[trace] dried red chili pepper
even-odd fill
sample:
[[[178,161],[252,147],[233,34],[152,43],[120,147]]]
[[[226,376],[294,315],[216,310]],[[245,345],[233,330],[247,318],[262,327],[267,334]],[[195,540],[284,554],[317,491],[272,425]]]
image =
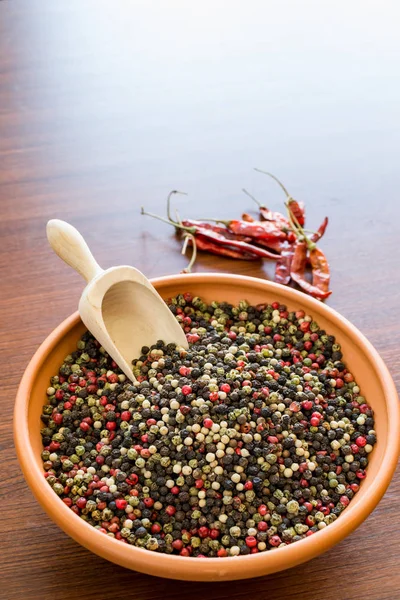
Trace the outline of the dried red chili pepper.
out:
[[[291,276],[291,268],[294,252],[294,244],[283,243],[280,255],[276,263],[275,272],[275,281],[281,284],[286,285],[290,282]]]
[[[240,250],[230,247],[227,245],[222,245],[215,243],[204,237],[200,234],[195,235],[195,242],[199,250],[206,251],[218,255],[241,260],[259,260],[260,256],[256,254]],[[188,241],[190,245],[194,244],[190,241]]]
[[[319,299],[325,299],[332,293],[329,290],[321,289],[307,281],[305,277],[305,273],[307,260],[307,250],[308,250],[306,241],[298,241],[295,247],[291,268],[291,277],[301,288],[312,296]]]
[[[255,221],[250,222],[242,220],[218,220],[217,222],[225,224],[232,233],[239,235],[249,236],[255,240],[264,239],[279,239],[284,240],[286,237],[286,233],[272,222],[266,221],[265,222]]]
[[[275,180],[287,196],[287,201],[290,205],[290,210],[291,208],[292,213],[296,218],[298,222],[303,227],[305,223],[305,210],[304,203],[294,200],[285,187],[277,177],[270,173],[257,168],[255,170],[270,177]]]
[[[290,225],[289,220],[282,213],[269,210],[266,206],[261,204],[258,200],[245,189],[243,188],[243,192],[248,196],[258,205],[260,214],[262,220],[267,221],[271,221],[275,223],[278,227],[284,230],[290,230]],[[248,215],[246,214],[242,216],[243,220],[248,220],[255,221]],[[245,215],[251,218],[249,219],[245,218]]]
[[[202,221],[192,220],[186,219],[181,222],[186,227],[201,227],[215,232],[220,234],[224,236],[228,239],[235,239],[241,241],[250,242],[251,240],[250,236],[245,236],[237,235],[233,233],[226,227],[215,224]]]
[[[223,246],[231,246],[241,250],[250,254],[254,254],[263,258],[277,259],[278,255],[267,250],[251,244],[233,239],[229,240],[219,233],[199,227],[194,227],[192,232],[197,237],[200,235]]]
[[[323,292],[328,294],[332,293],[329,290],[330,279],[330,275],[329,266],[325,254],[318,248],[316,247],[310,250],[309,256],[312,269],[312,275],[313,277],[312,282],[314,286]]]
[[[325,217],[323,221],[317,231],[311,235],[309,239],[313,242],[315,243],[321,239],[324,234],[328,224],[328,217]]]
[[[300,225],[303,227],[305,223],[305,209],[304,204],[303,202],[299,202],[295,200],[290,198],[288,201],[289,206],[292,213],[295,217]]]
[[[246,242],[235,239],[228,239],[223,235],[211,229],[209,229],[195,225],[188,227],[181,224],[170,219],[166,219],[157,215],[145,212],[142,206],[142,214],[150,216],[173,226],[177,229],[192,234],[197,238],[199,236],[208,240],[212,243],[227,248],[233,248],[240,252],[240,251],[246,255],[254,255],[262,258],[277,259],[278,255],[267,250],[250,244]]]
[[[252,216],[247,213],[243,213],[242,216],[242,220],[248,222],[254,222],[255,220]]]

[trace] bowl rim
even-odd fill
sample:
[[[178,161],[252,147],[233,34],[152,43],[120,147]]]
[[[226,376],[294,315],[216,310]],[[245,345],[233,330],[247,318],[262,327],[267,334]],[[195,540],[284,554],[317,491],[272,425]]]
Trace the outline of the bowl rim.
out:
[[[388,414],[388,437],[390,444],[386,441],[382,461],[383,465],[367,495],[361,501],[350,505],[336,521],[314,535],[282,548],[256,554],[235,557],[235,560],[222,560],[218,558],[208,558],[201,561],[194,557],[185,557],[156,553],[120,542],[99,532],[72,512],[54,493],[46,482],[42,471],[30,457],[34,452],[29,442],[28,413],[29,400],[36,374],[52,350],[68,331],[80,322],[78,311],[72,314],[58,325],[47,337],[35,352],[24,372],[17,393],[14,411],[14,439],[19,462],[26,480],[35,497],[52,519],[73,539],[96,554],[123,566],[149,574],[175,579],[199,581],[231,580],[259,576],[295,566],[324,552],[347,536],[369,516],[383,496],[392,479],[400,452],[400,405],[393,380],[381,356],[364,335],[351,323],[332,308],[296,290],[259,278],[217,272],[173,275],[150,279],[161,295],[163,286],[171,285],[199,284],[209,282],[245,284],[245,288],[251,287],[271,293],[285,294],[292,303],[298,302],[312,313],[316,311],[332,322],[335,326],[348,332],[352,338],[356,337],[358,344],[371,360],[376,376],[381,382]]]

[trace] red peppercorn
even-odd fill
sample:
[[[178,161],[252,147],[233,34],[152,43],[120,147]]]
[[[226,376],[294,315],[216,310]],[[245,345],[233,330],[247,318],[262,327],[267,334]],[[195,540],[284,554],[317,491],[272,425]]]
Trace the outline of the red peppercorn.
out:
[[[214,424],[212,420],[209,418],[205,418],[203,422],[205,428],[211,429],[212,425]]]
[[[211,392],[209,395],[209,397],[210,401],[214,402],[218,400],[219,397],[218,392]]]
[[[79,509],[81,509],[85,508],[87,502],[86,498],[82,497],[80,497],[76,502],[76,507],[77,505]]]
[[[183,543],[182,540],[178,539],[177,539],[173,541],[171,545],[176,550],[181,551],[183,547]]]
[[[80,429],[85,432],[86,432],[90,429],[90,425],[86,422],[82,421],[80,424]]]
[[[56,400],[60,401],[61,400],[63,399],[64,395],[64,391],[60,389],[58,389],[57,391],[56,389],[55,396]]]
[[[313,402],[309,400],[304,400],[301,404],[302,408],[305,410],[311,410],[313,407]]]
[[[245,538],[245,542],[248,547],[253,548],[256,546],[257,546],[257,539],[253,536],[248,536]]]
[[[192,389],[191,386],[187,385],[184,385],[182,388],[182,392],[185,396],[188,395],[192,393]]]
[[[63,419],[63,415],[60,413],[55,413],[52,417],[53,420],[55,424],[60,425],[62,423]]]
[[[117,383],[119,382],[119,378],[117,374],[113,373],[108,376],[107,377],[107,381],[110,383]]]
[[[110,431],[115,430],[117,426],[116,422],[114,421],[108,421],[106,424],[106,429]]]
[[[170,505],[168,505],[165,510],[168,516],[173,516],[175,514],[176,510],[176,508],[174,506]]]
[[[198,533],[199,537],[204,538],[208,537],[209,535],[209,531],[208,527],[203,526],[198,529]]]
[[[362,436],[358,436],[355,441],[356,441],[357,446],[362,447],[364,447],[365,446],[367,442],[366,438]]]
[[[147,508],[151,508],[154,504],[154,500],[152,498],[148,497],[145,497],[143,501],[146,507]]]
[[[247,490],[251,490],[253,489],[253,485],[252,481],[246,481],[245,485],[244,483],[244,488],[247,492]]]
[[[268,540],[270,544],[270,545],[276,547],[278,546],[282,543],[281,539],[278,535],[274,535]]]
[[[267,531],[268,527],[269,527],[267,522],[265,521],[260,521],[257,525],[257,529],[260,531]]]
[[[227,556],[227,552],[225,548],[220,548],[217,552],[217,556],[220,557],[225,557]]]
[[[121,419],[124,421],[129,421],[131,417],[131,413],[128,411],[123,411],[121,414]]]
[[[136,485],[138,481],[138,476],[135,474],[133,473],[128,476],[130,477],[126,479],[126,482],[131,485]]]
[[[362,469],[361,469],[356,472],[356,475],[359,480],[360,479],[364,479],[366,476],[366,472]]]
[[[156,523],[154,523],[151,528],[151,532],[154,534],[156,534],[160,532],[161,531],[161,527],[160,524]]]
[[[231,390],[231,386],[229,384],[225,383],[220,386],[220,390],[225,393],[229,393]]]
[[[62,501],[70,508],[72,505],[72,499],[68,497],[65,498],[64,497]]]
[[[197,334],[190,334],[186,336],[188,337],[187,338],[188,342],[193,344],[200,340],[200,336]]]
[[[116,507],[121,510],[124,510],[128,504],[126,500],[122,498],[119,498],[115,500]]]
[[[197,489],[201,489],[203,487],[204,483],[203,479],[199,479],[195,481],[195,486]]]
[[[312,417],[310,420],[310,422],[311,426],[316,427],[318,427],[320,422],[320,419],[316,418],[317,417]]]
[[[218,529],[214,528],[210,529],[209,535],[211,538],[212,539],[217,539],[220,535],[220,531]]]
[[[266,505],[265,504],[261,504],[258,508],[258,512],[261,516],[265,516],[269,511]]]
[[[307,332],[309,330],[310,326],[310,322],[306,321],[304,321],[300,324],[299,329],[303,332]]]
[[[344,495],[340,497],[340,502],[345,506],[347,506],[348,505],[350,501],[348,497]]]
[[[171,491],[172,494],[177,495],[179,494],[180,490],[178,486],[173,486],[170,491]]]

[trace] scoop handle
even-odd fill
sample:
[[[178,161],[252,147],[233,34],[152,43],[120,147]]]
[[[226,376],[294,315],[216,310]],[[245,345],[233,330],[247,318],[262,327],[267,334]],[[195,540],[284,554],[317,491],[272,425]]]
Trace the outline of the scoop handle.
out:
[[[103,271],[94,258],[87,244],[82,236],[75,227],[64,221],[56,219],[48,221],[46,230],[49,243],[56,254],[70,266],[83,276],[87,283],[88,283],[95,277],[103,272]]]

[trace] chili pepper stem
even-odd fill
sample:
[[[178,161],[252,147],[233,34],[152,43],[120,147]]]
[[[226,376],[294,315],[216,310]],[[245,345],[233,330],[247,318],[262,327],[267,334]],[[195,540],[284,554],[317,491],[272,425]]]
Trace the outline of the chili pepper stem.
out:
[[[316,248],[316,244],[309,239],[306,234],[305,231],[299,223],[297,219],[293,213],[290,207],[290,201],[285,202],[288,213],[289,220],[291,224],[293,230],[297,237],[303,239],[307,245],[308,250],[312,250]]]
[[[228,227],[231,221],[231,220],[216,219],[210,218],[200,218],[199,221],[207,222],[220,223]]]
[[[182,255],[185,255],[186,253],[189,240],[191,240],[192,244],[192,255],[188,265],[187,266],[183,271],[185,273],[190,273],[195,262],[197,257],[197,247],[196,240],[194,235],[190,233],[186,233],[185,235],[185,239],[182,250]]]
[[[173,226],[177,228],[188,232],[192,234],[194,234],[196,230],[196,229],[192,227],[186,227],[176,222],[171,219],[167,219],[158,215],[148,212],[144,210],[144,207],[141,207],[141,214],[144,215],[149,216],[156,219]]]
[[[258,172],[266,175],[270,177],[275,180],[287,196],[288,200],[292,199],[291,195],[290,195],[285,187],[277,177],[270,173],[265,171],[258,168],[254,168],[254,170]]]
[[[167,216],[170,221],[173,219],[171,219],[170,208],[170,204],[171,196],[175,194],[188,195],[186,192],[184,192],[176,190],[172,190],[169,194],[167,198]]]
[[[261,208],[263,208],[263,205],[251,194],[244,188],[242,188],[242,191],[250,198]]]

